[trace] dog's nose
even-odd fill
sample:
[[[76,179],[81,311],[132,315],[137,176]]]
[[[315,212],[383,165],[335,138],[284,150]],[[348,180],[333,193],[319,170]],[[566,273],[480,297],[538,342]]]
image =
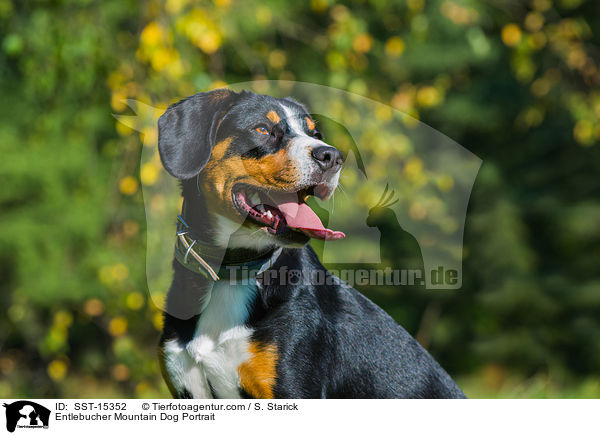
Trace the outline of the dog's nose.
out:
[[[341,152],[334,147],[326,145],[320,146],[314,148],[311,153],[313,158],[323,170],[338,169],[343,163],[343,157]]]

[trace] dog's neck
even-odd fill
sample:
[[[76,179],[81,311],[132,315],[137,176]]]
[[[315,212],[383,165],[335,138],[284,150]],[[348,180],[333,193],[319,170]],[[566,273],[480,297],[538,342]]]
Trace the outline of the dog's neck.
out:
[[[182,206],[181,215],[188,226],[190,239],[196,241],[196,248],[200,254],[206,256],[208,261],[212,259],[218,259],[219,265],[238,264],[254,261],[259,258],[266,257],[274,252],[276,247],[265,247],[259,250],[251,248],[246,248],[238,247],[234,248],[221,246],[215,242],[215,234],[223,229],[218,228],[213,215],[211,215],[207,201],[203,191],[198,185],[196,179],[184,181],[182,184],[182,192],[184,200]]]

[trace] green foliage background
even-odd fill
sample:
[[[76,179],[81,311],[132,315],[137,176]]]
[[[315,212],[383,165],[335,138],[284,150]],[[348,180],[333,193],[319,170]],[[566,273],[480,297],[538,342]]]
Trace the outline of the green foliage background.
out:
[[[144,214],[140,183],[154,184],[158,166],[138,164],[142,146],[155,143],[156,131],[152,127],[139,134],[116,121],[112,114],[131,114],[123,100],[129,98],[162,108],[178,97],[236,82],[258,79],[298,80],[341,88],[386,103],[438,129],[484,160],[473,190],[466,224],[463,287],[460,291],[414,293],[382,288],[362,289],[428,347],[471,397],[599,397],[600,391],[600,177],[599,4],[594,0],[471,1],[467,0],[348,1],[314,0],[307,2],[221,0],[209,1],[53,0],[0,2],[0,397],[168,397],[156,364],[155,347],[161,325],[160,312],[147,294],[145,278]],[[161,198],[147,198],[158,208]]]

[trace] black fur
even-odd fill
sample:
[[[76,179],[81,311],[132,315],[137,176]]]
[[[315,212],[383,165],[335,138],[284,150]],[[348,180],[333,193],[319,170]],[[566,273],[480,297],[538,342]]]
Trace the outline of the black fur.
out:
[[[189,179],[195,177],[202,169],[209,159],[212,148],[215,144],[217,127],[227,109],[234,103],[238,95],[226,90],[220,90],[207,93],[199,93],[171,105],[158,121],[159,140],[159,151],[162,163],[167,171],[177,179]]]
[[[268,270],[254,300],[246,324],[253,332],[252,340],[275,345],[277,350],[277,375],[273,393],[276,398],[465,398],[463,392],[433,358],[410,335],[379,307],[337,278],[331,277],[325,284],[281,284],[280,275],[275,280]],[[238,94],[227,91],[214,91],[219,93],[198,94],[170,107],[159,121],[159,145],[161,158],[168,172],[182,180],[182,191],[186,208],[184,217],[192,228],[203,228],[209,220],[210,207],[198,186],[195,178],[206,164],[214,144],[227,137],[236,138],[226,152],[249,158],[259,158],[285,147],[289,131],[285,118],[279,123],[269,123],[264,115],[277,99],[245,92]],[[198,300],[207,287],[206,279],[173,261],[174,276],[167,300],[164,330],[161,342],[175,338],[183,345],[192,339],[198,317]],[[299,270],[305,277],[315,270],[326,271],[311,247],[307,245],[301,248],[285,248],[270,270]],[[253,133],[251,129],[260,124],[268,124],[270,134],[265,138]],[[286,100],[300,116],[308,116],[304,107],[293,100]],[[188,391],[171,390],[175,397],[191,397]],[[305,125],[306,133],[316,138],[321,134]],[[209,243],[204,231],[197,236],[202,242]],[[225,259],[230,255],[240,256],[239,252],[227,251]],[[242,397],[250,397],[247,392],[241,391]]]
[[[254,337],[257,341],[277,344],[279,359],[275,397],[336,398],[463,398],[464,394],[445,371],[410,335],[379,307],[342,281],[332,276],[332,285],[280,285],[278,278],[261,288],[249,325],[255,329]],[[325,271],[311,247],[308,245],[301,249],[286,249],[273,267],[275,271],[285,265],[290,269],[301,270],[304,276],[315,270]]]

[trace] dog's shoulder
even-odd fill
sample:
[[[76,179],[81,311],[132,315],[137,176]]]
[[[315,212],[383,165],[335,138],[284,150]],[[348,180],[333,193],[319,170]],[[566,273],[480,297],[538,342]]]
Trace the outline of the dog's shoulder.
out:
[[[274,388],[275,397],[463,397],[462,393],[449,376],[420,344],[386,312],[351,286],[325,269],[310,246],[285,252],[279,265],[302,270],[305,275],[318,270],[326,274],[325,282],[314,286],[310,281],[292,285],[277,285],[262,287],[257,303],[264,305],[260,315],[251,320],[254,339],[263,343],[268,343],[276,350],[278,362],[278,381]]]

